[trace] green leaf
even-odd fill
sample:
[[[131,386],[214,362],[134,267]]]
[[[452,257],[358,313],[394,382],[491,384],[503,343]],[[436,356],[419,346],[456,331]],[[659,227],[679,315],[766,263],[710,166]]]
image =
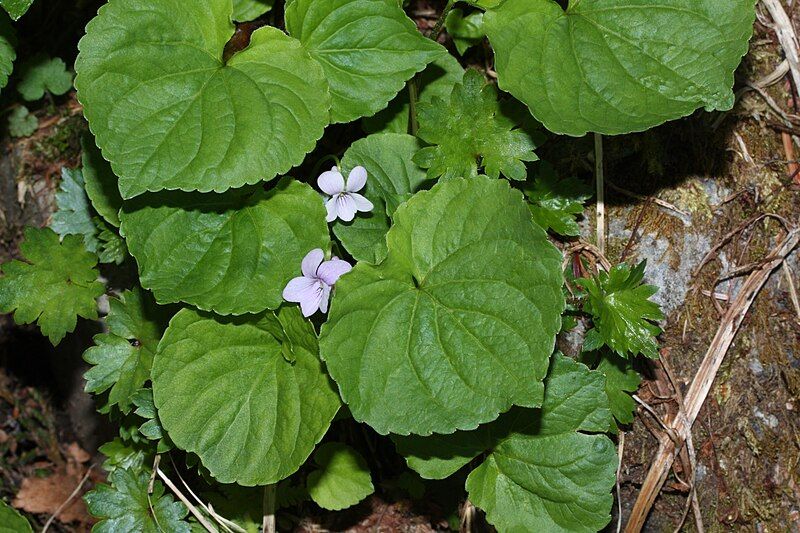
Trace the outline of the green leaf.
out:
[[[32,528],[28,520],[21,515],[13,508],[2,500],[0,500],[0,533],[32,533]]]
[[[38,120],[36,116],[30,113],[27,107],[21,105],[14,108],[9,115],[8,120],[9,133],[13,137],[28,137],[34,134],[38,128]]]
[[[425,438],[411,437],[398,439],[400,452],[407,456],[409,465],[425,477],[437,478],[449,475],[443,466],[455,456],[462,456],[465,464],[484,452],[488,454],[480,465],[470,473],[466,484],[471,502],[486,511],[488,520],[501,531],[591,532],[600,530],[608,523],[613,500],[611,492],[616,476],[617,458],[613,443],[606,436],[586,434],[606,431],[612,422],[602,374],[557,354],[553,359],[541,410],[514,409],[496,421],[471,432]]]
[[[164,493],[164,486],[158,481],[154,481],[152,494],[148,493],[150,475],[145,472],[137,473],[117,467],[109,476],[112,485],[101,484],[84,496],[89,512],[101,520],[92,529],[93,533],[112,533],[125,532],[158,533],[166,531],[173,533],[190,533],[191,527],[183,519],[187,514],[187,510],[182,503],[174,501],[170,495]]]
[[[6,86],[13,69],[13,63],[16,58],[16,54],[15,49],[17,42],[16,34],[8,18],[0,13],[0,89]],[[0,0],[0,5],[7,6],[7,0]]]
[[[28,227],[25,231],[25,240],[20,246],[24,261],[17,260],[1,265],[3,275],[0,279],[0,313],[14,313],[14,320],[19,324],[37,323],[44,335],[48,336],[53,344],[57,345],[67,333],[73,331],[77,323],[77,316],[92,320],[98,319],[96,300],[104,291],[103,284],[98,281],[98,273],[95,267],[98,258],[85,250],[82,239],[77,236],[66,236],[61,243],[57,234],[48,228],[41,229]]]
[[[525,193],[531,203],[530,208],[534,221],[545,229],[566,236],[575,237],[580,235],[580,228],[576,221],[575,217],[583,214],[585,202],[592,196],[592,192],[584,182],[576,178],[559,179],[551,166],[547,165],[543,167],[530,187],[526,187]]]
[[[59,58],[50,58],[44,54],[39,54],[22,65],[18,73],[20,80],[17,86],[17,90],[26,101],[35,101],[43,98],[46,92],[56,95],[63,95],[72,88],[72,73],[68,71],[63,60]]]
[[[104,220],[94,216],[94,223],[98,228],[99,232],[97,236],[98,242],[98,256],[101,263],[114,263],[119,265],[127,258],[128,254],[127,246],[125,242],[111,226]]]
[[[103,463],[102,467],[108,474],[117,469],[122,469],[137,473],[145,469],[143,468],[147,458],[147,451],[141,443],[134,443],[124,442],[119,437],[100,446],[98,451],[104,455],[106,459]]]
[[[362,456],[355,449],[340,443],[332,442],[321,445],[314,454],[313,461],[319,467],[308,474],[307,481],[308,492],[314,502],[324,509],[336,511],[355,505],[374,492],[374,488],[368,466]]]
[[[99,249],[99,243],[97,236],[98,230],[93,221],[93,215],[89,200],[84,189],[84,180],[80,169],[69,169],[65,167],[62,170],[62,177],[56,197],[56,203],[58,210],[52,215],[50,227],[61,237],[68,235],[81,235],[87,250],[94,253]]]
[[[553,132],[579,136],[591,131],[614,134],[642,131],[667,121],[687,115],[701,106],[709,110],[729,110],[734,102],[733,92],[734,72],[747,51],[755,17],[754,0],[670,0],[583,0],[571,3],[566,12],[553,0],[509,0],[485,13],[484,26],[494,50],[500,87],[528,105],[534,116]]]
[[[282,291],[289,280],[298,275],[302,259],[313,248],[329,248],[329,233],[325,218],[326,212],[321,197],[307,185],[286,178],[270,191],[230,191],[224,195],[172,193],[146,196],[126,204],[121,214],[121,230],[131,253],[137,259],[142,286],[151,290],[159,303],[187,302],[204,310],[212,310],[220,314],[256,313],[268,308],[277,308],[282,301]]]
[[[91,134],[87,133],[81,139],[82,153],[82,169],[85,191],[98,214],[114,227],[120,227],[119,213],[123,203],[117,187],[117,178],[114,174],[109,163],[105,160],[97,147]]]
[[[264,485],[276,482],[294,473],[304,462],[325,433],[340,405],[339,400],[315,353],[308,352],[300,341],[294,343],[295,362],[290,363],[283,357],[281,343],[273,336],[276,318],[273,313],[235,318],[223,318],[184,309],[173,318],[159,346],[152,372],[154,397],[161,423],[178,448],[197,454],[214,477],[222,483],[235,482],[244,486]],[[281,308],[279,313],[312,333],[311,324],[302,318],[298,309],[294,306]]]
[[[461,9],[453,9],[448,14],[445,20],[445,28],[452,38],[459,54],[462,55],[471,47],[481,42],[485,36],[485,32],[483,28],[483,13],[478,11],[465,16]]]
[[[0,4],[14,21],[19,20],[28,10],[33,3],[33,0],[0,0]]]
[[[320,138],[329,120],[330,97],[321,67],[302,49],[300,43],[272,27],[263,27],[253,32],[249,46],[223,63],[223,49],[233,33],[231,0],[143,0],[133,3],[123,0],[111,0],[87,26],[87,33],[79,45],[80,53],[76,63],[78,96],[99,146],[119,178],[119,190],[126,200],[150,190],[220,191],[268,180],[300,163]]]
[[[623,263],[615,266],[609,273],[601,272],[593,279],[582,278],[576,281],[587,292],[583,310],[592,315],[594,327],[587,335],[590,340],[595,336],[620,356],[624,357],[641,354],[651,358],[658,358],[658,344],[655,338],[662,330],[652,322],[665,319],[658,304],[649,300],[658,290],[656,286],[642,284],[646,262],[642,262],[632,269],[629,265]]]
[[[388,258],[377,267],[361,263],[339,280],[327,323],[322,328],[321,353],[355,419],[369,423],[378,433],[416,434],[449,433],[457,429],[470,429],[492,420],[513,405],[538,406],[542,398],[544,378],[564,307],[560,253],[549,243],[543,230],[534,224],[521,194],[511,189],[507,182],[482,177],[444,181],[429,191],[422,191],[397,209],[388,237]]]
[[[256,19],[268,12],[274,7],[274,0],[233,0],[233,20],[239,22],[251,21]]]
[[[526,176],[525,161],[534,161],[538,159],[533,152],[535,146],[533,140],[527,132],[521,129],[515,129],[515,123],[503,115],[495,87],[486,83],[482,74],[470,68],[465,74],[463,84],[454,86],[448,103],[436,96],[430,103],[419,103],[418,110],[420,128],[417,136],[433,146],[422,149],[413,160],[422,167],[428,169],[428,178],[476,177],[480,166],[489,177],[497,178],[502,173],[505,177],[516,180],[524,180]]]
[[[349,122],[363,116],[369,116],[384,108],[414,74],[421,71],[432,61],[446,53],[441,46],[420,34],[415,25],[405,14],[396,0],[293,0],[286,6],[286,24],[289,34],[300,40],[307,51],[322,67],[330,87],[332,99],[331,113],[333,122]]]
[[[349,223],[338,221],[333,225],[334,232],[347,250],[356,260],[376,264],[384,259],[388,251],[386,244],[386,235],[390,226],[390,219],[399,205],[409,199],[426,179],[425,172],[415,165],[412,160],[413,156],[421,147],[419,142],[415,137],[404,134],[387,133],[372,135],[355,142],[345,154],[342,160],[342,165],[346,172],[359,165],[365,167],[368,173],[367,185],[362,192],[375,206],[372,212],[361,214]]]
[[[85,391],[98,394],[110,389],[108,401],[109,406],[118,405],[123,414],[130,412],[133,395],[150,379],[153,358],[166,325],[175,310],[170,308],[157,306],[149,294],[138,288],[132,291],[126,291],[118,298],[109,298],[110,310],[106,320],[109,332],[99,334],[94,337],[95,346],[88,349],[83,356],[84,360],[94,366],[85,373],[86,384]]]
[[[463,69],[456,58],[448,53],[438,58],[427,66],[427,68],[414,79],[418,86],[418,97],[417,102],[429,102],[436,96],[443,98],[448,98],[454,86],[462,81],[464,73]],[[385,109],[380,111],[373,116],[362,119],[362,126],[367,133],[409,133],[409,117],[410,107],[408,90],[403,90],[391,101]]]
[[[616,355],[607,350],[603,350],[598,353],[599,359],[596,370],[604,374],[606,378],[606,392],[609,399],[610,408],[615,418],[621,424],[631,424],[634,420],[633,414],[636,408],[636,404],[630,394],[637,391],[641,382],[641,377],[633,367],[633,361]]]

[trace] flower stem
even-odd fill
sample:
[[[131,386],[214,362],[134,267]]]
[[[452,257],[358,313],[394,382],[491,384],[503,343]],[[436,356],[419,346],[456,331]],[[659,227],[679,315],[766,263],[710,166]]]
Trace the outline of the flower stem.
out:
[[[606,241],[606,223],[604,178],[603,157],[603,139],[601,134],[595,133],[594,137],[595,157],[596,197],[597,195],[596,210],[596,225],[597,245],[601,253],[605,255]]]
[[[417,114],[417,108],[416,110],[419,94],[416,75],[408,82],[409,104],[409,126],[410,134],[416,136],[419,128]]]
[[[275,515],[276,505],[276,484],[271,484],[264,487],[263,511],[264,515],[263,518],[262,529],[263,533],[276,533],[276,527]]]
[[[448,1],[441,15],[437,21],[435,25],[431,31],[428,36],[431,40],[437,41],[445,22],[447,16],[454,6],[457,0],[448,0]]]

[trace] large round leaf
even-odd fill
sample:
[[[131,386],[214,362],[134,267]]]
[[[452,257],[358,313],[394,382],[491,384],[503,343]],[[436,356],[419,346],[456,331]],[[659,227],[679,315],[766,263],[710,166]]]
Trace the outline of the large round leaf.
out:
[[[420,192],[395,211],[395,224],[387,235],[389,255],[379,267],[361,263],[339,281],[328,322],[322,332],[321,353],[355,419],[366,422],[381,433],[413,434],[448,433],[490,421],[513,405],[538,406],[542,399],[544,378],[564,307],[560,253],[549,243],[543,230],[533,223],[522,196],[504,181],[483,178],[447,180],[428,191]]]
[[[484,19],[485,29],[494,49],[500,86],[528,105],[533,115],[553,132],[579,136],[591,131],[613,134],[641,131],[669,120],[687,115],[699,107],[726,110],[733,106],[733,74],[748,47],[754,16],[754,0],[571,0],[566,12],[553,0],[509,0],[487,12]]]
[[[371,115],[383,108],[403,88],[406,81],[432,61],[445,53],[444,49],[433,41],[424,37],[403,11],[397,0],[293,0],[286,6],[286,23],[289,33],[301,41],[312,57],[320,63],[330,85],[332,100],[331,116],[334,122],[348,122],[360,117]]]
[[[228,319],[184,309],[173,318],[160,344],[153,366],[153,389],[155,402],[162,425],[178,447],[197,454],[214,477],[221,482],[250,486],[274,483],[294,473],[306,460],[326,431],[340,405],[339,400],[315,353],[310,352],[304,338],[292,343],[291,359],[287,357],[281,345],[289,340],[276,338],[275,331],[291,331],[295,329],[281,324],[273,313]],[[313,339],[313,329],[294,306],[280,310],[280,321],[298,324]]]
[[[86,35],[79,44],[80,54],[76,63],[78,95],[103,154],[119,177],[119,187],[124,199],[149,191],[172,189],[222,192],[230,188],[270,179],[300,163],[321,136],[328,122],[330,99],[322,71],[297,42],[274,28],[264,27],[254,32],[249,46],[224,63],[222,50],[233,33],[231,0],[142,0],[135,2],[111,0],[88,26]]]
[[[302,259],[312,249],[329,247],[329,236],[322,199],[309,186],[287,179],[268,192],[260,191],[249,194],[233,190],[223,195],[175,193],[148,195],[127,203],[121,214],[122,232],[126,239],[131,253],[137,259],[142,286],[152,290],[159,303],[186,302],[205,310],[212,310],[220,314],[242,314],[277,308],[282,301],[282,291],[288,281],[299,274]]]

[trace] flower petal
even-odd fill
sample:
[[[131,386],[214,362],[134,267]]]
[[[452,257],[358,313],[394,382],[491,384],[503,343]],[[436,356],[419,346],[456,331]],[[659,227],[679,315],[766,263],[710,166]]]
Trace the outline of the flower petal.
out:
[[[315,290],[314,286],[319,283],[319,279],[304,277],[295,277],[287,284],[283,291],[283,297],[286,301],[298,303],[312,296]]]
[[[372,202],[362,195],[357,193],[349,193],[349,196],[354,200],[356,207],[357,211],[364,212],[370,212],[373,210],[374,206]]]
[[[316,311],[320,309],[324,293],[324,287],[322,283],[319,283],[313,296],[300,302],[301,311],[304,317],[311,317]],[[326,306],[327,308],[327,301]]]
[[[332,222],[336,220],[338,216],[338,211],[337,202],[338,196],[334,196],[327,200],[325,205],[327,212],[326,220],[328,223]]]
[[[324,258],[324,253],[322,249],[317,248],[310,251],[303,259],[301,265],[301,269],[304,276],[308,278],[317,278],[317,271]]]
[[[342,174],[337,170],[330,170],[322,173],[318,178],[317,182],[320,189],[328,195],[333,196],[341,193],[345,191],[345,183]]]
[[[337,198],[336,203],[337,214],[338,218],[346,222],[352,221],[354,219],[357,208],[355,202],[349,193],[339,194]]]
[[[333,286],[341,276],[351,271],[353,267],[347,262],[338,258],[334,258],[325,262],[318,268],[318,276],[326,285]]]
[[[322,313],[327,313],[329,301],[331,290],[330,286],[324,285],[323,287],[319,309]]]
[[[367,179],[367,170],[362,166],[357,166],[352,169],[348,177],[345,190],[348,192],[356,192],[361,190],[365,186]]]

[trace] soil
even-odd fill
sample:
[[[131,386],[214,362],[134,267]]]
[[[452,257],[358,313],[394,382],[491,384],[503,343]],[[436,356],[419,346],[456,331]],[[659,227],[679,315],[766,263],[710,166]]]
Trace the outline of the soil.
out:
[[[732,111],[723,114],[702,112],[645,133],[604,139],[609,229],[607,255],[610,260],[647,261],[647,281],[661,288],[656,297],[666,313],[661,356],[675,379],[670,381],[660,361],[641,363],[645,379],[637,395],[661,415],[676,409],[674,384],[685,393],[730,301],[736,294],[742,278],[715,283],[720,274],[762,260],[782,233],[775,221],[762,221],[740,234],[698,273],[699,262],[727,233],[755,215],[774,212],[794,224],[800,222],[800,190],[794,184],[777,117],[760,94],[752,91],[743,94]],[[795,251],[784,268],[775,272],[751,309],[729,352],[693,429],[697,466],[694,479],[702,516],[683,518],[689,497],[690,466],[679,459],[648,519],[646,532],[695,531],[700,521],[706,531],[800,532],[800,422],[800,312],[793,301],[789,278],[800,288],[800,252]],[[0,487],[0,497],[27,509],[34,525],[41,527],[59,504],[83,481],[82,492],[102,480],[96,448],[113,434],[83,391],[81,354],[101,326],[86,321],[56,349],[31,328],[15,326],[9,317],[0,316]],[[62,167],[79,165],[79,138],[85,127],[73,94],[34,108],[41,126],[32,138],[2,141],[0,163],[0,263],[16,256],[24,225],[46,225],[54,207],[54,195]],[[285,512],[283,526],[300,531],[435,531],[456,527],[465,507],[458,488],[463,479],[426,487],[425,495],[412,499],[395,482],[402,468],[390,442],[368,431],[341,424],[333,430],[345,434],[367,457],[377,477],[378,494],[351,510],[328,514],[308,503]],[[657,447],[658,423],[642,408],[626,432],[618,498],[609,531],[615,531],[619,517],[625,524]],[[71,62],[63,50],[74,50],[81,27],[98,2],[83,2],[78,9],[56,8],[65,18],[33,11],[19,52],[24,57],[42,48]],[[737,73],[737,89],[772,72],[783,58],[773,30],[758,22],[750,52]],[[592,180],[592,140],[585,138],[544,144],[537,152],[566,174]],[[67,524],[55,521],[52,531],[84,531],[92,523],[77,499]],[[430,28],[442,3],[421,0],[409,8],[423,30]],[[798,112],[787,80],[767,89],[767,93],[786,112]],[[328,153],[346,145],[352,133],[336,126],[321,141]],[[583,239],[594,242],[594,209],[586,209]],[[54,477],[70,488],[66,495],[34,484]],[[467,55],[468,62],[482,68],[487,62],[479,46]],[[50,39],[55,21],[68,30],[58,43]],[[575,347],[575,335],[562,338],[561,347],[568,352]],[[42,503],[23,496],[35,492],[53,493]],[[477,512],[475,530],[489,530]],[[800,9],[787,9],[797,22]]]

